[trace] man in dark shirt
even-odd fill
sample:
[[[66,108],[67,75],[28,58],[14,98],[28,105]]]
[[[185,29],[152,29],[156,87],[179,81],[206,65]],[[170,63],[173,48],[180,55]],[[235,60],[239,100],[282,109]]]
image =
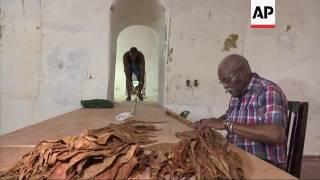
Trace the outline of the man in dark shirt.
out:
[[[224,129],[228,131],[227,138],[229,142],[259,157],[264,160],[269,162],[282,169],[285,169],[286,155],[286,144],[285,131],[287,119],[287,110],[288,112],[287,100],[280,87],[273,82],[261,77],[256,73],[252,72],[248,62],[242,55],[232,54],[223,59],[218,68],[218,75],[220,82],[226,90],[231,96],[228,109],[225,114],[218,118],[213,118],[203,119],[194,123],[194,127],[204,130],[207,128]]]
[[[134,73],[139,83],[137,89],[137,97],[138,95],[140,101],[143,101],[142,93],[141,92],[143,88],[144,84],[145,64],[144,55],[139,51],[138,51],[136,47],[132,47],[131,49],[124,54],[123,58],[124,70],[126,78],[126,84],[127,96],[126,100],[129,101],[131,100],[132,81],[132,74]]]

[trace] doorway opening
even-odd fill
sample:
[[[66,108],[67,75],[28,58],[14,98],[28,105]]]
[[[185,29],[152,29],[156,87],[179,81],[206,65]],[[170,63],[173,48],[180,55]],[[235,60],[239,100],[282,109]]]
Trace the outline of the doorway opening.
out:
[[[108,99],[119,101],[123,101],[126,95],[125,84],[125,75],[123,69],[123,63],[122,58],[125,52],[134,46],[145,55],[145,75],[145,100],[147,101],[156,102],[161,105],[164,105],[165,89],[165,68],[167,31],[167,27],[165,23],[165,8],[156,0],[115,0],[111,5],[109,47],[110,47],[108,93]]]
[[[123,101],[127,98],[126,87],[126,81],[124,71],[123,59],[123,55],[132,47],[137,47],[138,51],[142,52],[145,58],[145,83],[142,92],[145,101],[150,102],[157,102],[158,95],[159,63],[159,55],[158,38],[156,34],[151,27],[144,26],[138,25],[134,25],[126,28],[120,32],[117,41],[117,49],[115,70],[114,101]],[[133,86],[137,86],[138,82],[135,75],[133,75]]]

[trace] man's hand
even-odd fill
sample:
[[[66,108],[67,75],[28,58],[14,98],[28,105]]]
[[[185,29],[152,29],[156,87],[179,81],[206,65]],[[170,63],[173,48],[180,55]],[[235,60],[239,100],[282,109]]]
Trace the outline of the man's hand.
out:
[[[199,130],[202,130],[207,127],[212,128],[219,130],[223,130],[224,128],[223,120],[214,118],[210,118],[208,119],[202,119],[198,121],[196,121],[193,125],[193,127]]]
[[[193,127],[196,129],[201,130],[205,128],[203,127],[206,127],[209,122],[209,119],[201,119],[193,123]]]

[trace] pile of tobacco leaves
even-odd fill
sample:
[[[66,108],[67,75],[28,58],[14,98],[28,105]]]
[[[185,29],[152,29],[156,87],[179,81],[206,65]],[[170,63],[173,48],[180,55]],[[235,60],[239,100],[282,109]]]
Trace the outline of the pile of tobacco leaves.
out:
[[[79,136],[71,136],[56,140],[46,140],[41,142],[30,152],[25,155],[10,169],[6,172],[0,175],[0,179],[191,179],[245,179],[240,158],[236,153],[229,151],[225,148],[225,140],[220,134],[215,131],[199,132],[195,130],[182,132],[175,134],[182,140],[177,143],[171,144],[167,143],[155,144],[154,136],[152,132],[161,130],[156,128],[155,124],[160,122],[147,122],[135,120],[131,120],[121,124],[111,124],[108,126],[100,129],[86,130]]]

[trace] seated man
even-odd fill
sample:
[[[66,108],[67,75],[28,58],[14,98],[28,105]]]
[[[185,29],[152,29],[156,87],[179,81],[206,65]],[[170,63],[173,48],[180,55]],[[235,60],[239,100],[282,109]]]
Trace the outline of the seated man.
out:
[[[247,60],[242,56],[236,54],[232,54],[223,59],[218,68],[218,75],[220,82],[226,90],[232,96],[230,100],[228,109],[225,114],[218,118],[213,118],[203,119],[194,123],[194,127],[200,130],[207,128],[214,128],[219,130],[226,129],[228,133],[227,138],[229,142],[259,157],[264,160],[269,162],[282,169],[285,169],[286,155],[286,145],[285,130],[287,118],[287,111],[288,107],[286,97],[280,88],[274,83],[261,77],[257,74],[252,72]]]
[[[145,64],[144,55],[134,47],[131,48],[131,49],[124,54],[123,58],[124,70],[126,78],[127,101],[130,101],[131,99],[132,81],[132,74],[134,73],[136,76],[139,83],[137,90],[137,97],[138,95],[140,101],[143,101],[142,93],[141,92],[143,88],[144,84]]]

